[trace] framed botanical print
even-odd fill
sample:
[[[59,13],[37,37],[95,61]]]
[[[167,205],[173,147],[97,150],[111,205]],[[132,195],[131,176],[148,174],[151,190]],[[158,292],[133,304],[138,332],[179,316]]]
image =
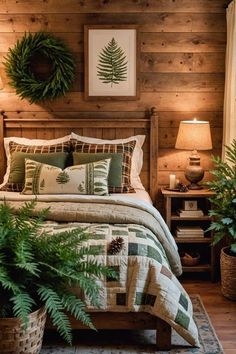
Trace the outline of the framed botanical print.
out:
[[[137,100],[139,97],[139,79],[138,75],[139,69],[138,65],[139,51],[138,27],[134,25],[87,25],[84,27],[85,59],[85,99],[90,100]]]

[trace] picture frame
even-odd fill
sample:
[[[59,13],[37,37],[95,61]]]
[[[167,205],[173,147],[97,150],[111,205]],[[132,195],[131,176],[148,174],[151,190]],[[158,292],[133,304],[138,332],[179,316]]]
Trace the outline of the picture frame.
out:
[[[134,25],[84,25],[84,55],[85,83],[84,94],[85,100],[139,100],[139,33],[138,26]]]

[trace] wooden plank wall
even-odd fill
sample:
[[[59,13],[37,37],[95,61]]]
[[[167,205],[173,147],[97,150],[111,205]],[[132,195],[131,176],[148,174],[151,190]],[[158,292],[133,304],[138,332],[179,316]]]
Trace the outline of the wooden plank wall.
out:
[[[4,87],[0,92],[0,109],[2,114],[10,118],[20,117],[25,118],[69,117],[74,118],[81,116],[95,116],[99,115],[109,117],[125,116],[127,112],[134,112],[134,116],[143,116],[143,112],[152,106],[157,106],[160,116],[159,140],[160,144],[159,175],[160,186],[168,183],[169,173],[175,173],[182,178],[189,152],[175,151],[174,147],[179,121],[185,119],[189,119],[193,117],[209,120],[211,124],[214,147],[213,153],[220,153],[222,134],[222,116],[224,81],[224,67],[226,40],[226,30],[225,7],[229,1],[221,0],[99,0],[17,0],[0,0],[0,73]],[[140,24],[141,52],[140,56],[141,68],[141,97],[139,101],[121,102],[87,102],[83,100],[83,24],[118,24]],[[18,38],[28,31],[34,32],[40,30],[52,32],[65,41],[73,52],[77,63],[76,72],[76,79],[71,90],[65,97],[52,102],[30,105],[26,100],[20,101],[7,82],[7,78],[4,71],[2,61],[9,47],[13,46]],[[211,167],[209,157],[212,152],[201,152],[203,166],[208,171]]]

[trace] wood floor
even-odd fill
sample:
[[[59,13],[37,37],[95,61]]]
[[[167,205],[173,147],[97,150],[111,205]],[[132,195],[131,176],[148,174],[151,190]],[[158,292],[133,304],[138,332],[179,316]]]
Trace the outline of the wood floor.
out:
[[[226,354],[236,354],[236,302],[228,300],[222,296],[219,283],[211,283],[208,279],[207,281],[189,280],[183,280],[182,284],[189,294],[198,294],[200,295],[208,314],[219,338]]]

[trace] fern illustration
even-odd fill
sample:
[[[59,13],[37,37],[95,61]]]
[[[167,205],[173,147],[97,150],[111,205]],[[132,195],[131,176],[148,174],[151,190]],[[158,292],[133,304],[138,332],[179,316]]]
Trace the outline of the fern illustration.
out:
[[[81,182],[78,186],[78,190],[80,193],[84,193],[85,191],[85,189],[83,185],[82,184]]]
[[[64,171],[63,171],[59,173],[56,179],[57,183],[60,184],[65,184],[69,182],[70,178],[68,174]]]
[[[43,190],[45,186],[45,180],[43,179],[40,183],[40,189]]]
[[[113,37],[109,43],[102,50],[99,56],[99,64],[97,67],[97,75],[102,82],[106,84],[111,84],[111,88],[114,84],[118,84],[122,81],[127,81],[127,64],[128,62],[125,53]]]

